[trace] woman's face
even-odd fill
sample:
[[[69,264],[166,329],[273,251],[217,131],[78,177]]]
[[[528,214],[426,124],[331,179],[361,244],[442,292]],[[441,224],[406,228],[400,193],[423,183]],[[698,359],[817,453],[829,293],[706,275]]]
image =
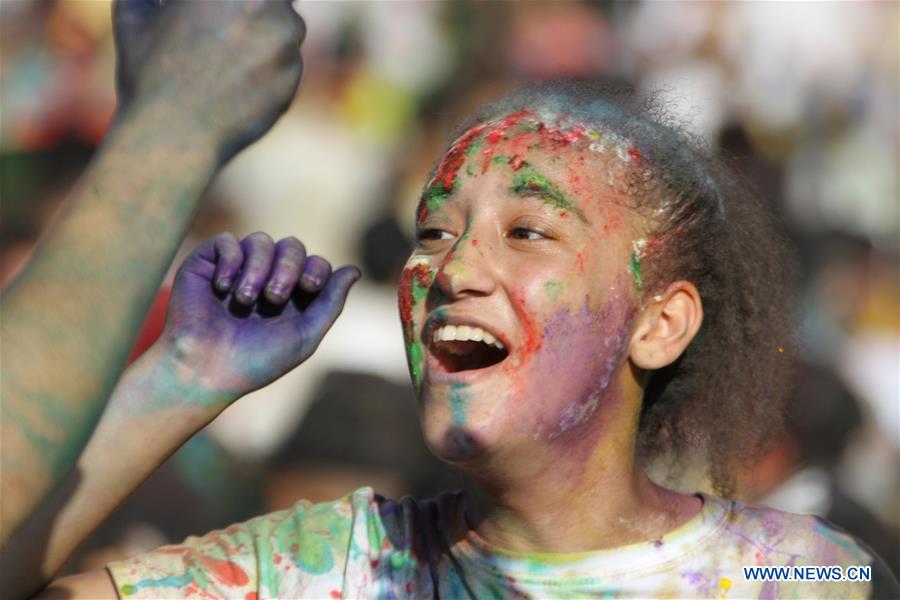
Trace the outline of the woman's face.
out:
[[[599,430],[598,423],[620,399],[619,376],[626,362],[632,321],[637,311],[640,280],[641,219],[623,205],[619,184],[625,172],[639,162],[641,156],[615,140],[575,125],[558,127],[525,111],[477,126],[464,134],[444,157],[419,206],[416,247],[404,270],[399,295],[409,365],[419,397],[420,415],[428,444],[438,456],[459,463],[502,452],[514,452],[540,444],[557,446]]]

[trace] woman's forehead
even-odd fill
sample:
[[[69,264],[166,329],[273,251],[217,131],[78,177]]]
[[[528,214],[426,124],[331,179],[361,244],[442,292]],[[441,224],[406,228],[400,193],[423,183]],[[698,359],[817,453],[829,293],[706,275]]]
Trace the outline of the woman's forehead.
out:
[[[585,221],[585,201],[601,199],[607,204],[634,195],[638,191],[648,191],[655,178],[651,169],[643,163],[641,152],[625,138],[612,132],[598,130],[566,117],[523,109],[500,117],[474,125],[460,135],[441,158],[434,173],[425,188],[419,210],[420,221],[429,213],[440,209],[469,178],[477,178],[492,172],[504,175],[511,195],[523,192],[542,196],[544,200],[560,209],[571,211]]]

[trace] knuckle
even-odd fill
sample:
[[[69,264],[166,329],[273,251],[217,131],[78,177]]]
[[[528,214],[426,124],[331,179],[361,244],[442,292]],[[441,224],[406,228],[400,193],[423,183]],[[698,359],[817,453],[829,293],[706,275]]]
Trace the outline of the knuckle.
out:
[[[331,266],[330,262],[320,256],[315,256],[315,266],[319,269],[323,271],[331,271]]]
[[[277,267],[279,271],[299,271],[299,264],[294,258],[290,257],[284,257],[279,260]]]
[[[283,246],[286,250],[299,251],[304,249],[303,245],[298,238],[293,236],[289,236],[279,241],[279,244]]]
[[[273,243],[273,240],[269,234],[265,232],[261,231],[257,231],[250,234],[246,239],[256,242]]]
[[[213,236],[214,241],[225,242],[237,242],[237,238],[232,232],[228,231],[223,231]]]

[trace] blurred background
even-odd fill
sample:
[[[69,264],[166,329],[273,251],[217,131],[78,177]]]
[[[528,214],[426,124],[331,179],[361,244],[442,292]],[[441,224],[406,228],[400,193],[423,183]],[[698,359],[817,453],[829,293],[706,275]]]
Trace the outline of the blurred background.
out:
[[[395,305],[395,284],[410,247],[414,208],[422,183],[454,125],[484,101],[519,81],[561,77],[599,78],[664,94],[676,119],[727,155],[755,182],[792,235],[802,265],[797,316],[805,346],[787,429],[760,463],[740,474],[740,498],[786,510],[823,515],[870,544],[898,573],[900,510],[900,353],[898,146],[899,4],[895,2],[817,3],[534,2],[514,3],[459,0],[452,2],[302,2],[298,7],[308,24],[304,78],[295,103],[269,134],[229,164],[211,189],[185,248],[220,230],[295,235],[334,264],[356,263],[365,271],[342,317],[312,359],[282,380],[240,401],[166,463],[74,556],[67,570],[81,570],[294,503],[299,497],[327,501],[367,484],[386,495],[426,495],[459,485],[456,475],[428,454],[419,434]],[[0,280],[7,281],[20,268],[102,138],[114,109],[114,55],[108,1],[0,1]],[[162,326],[169,284],[165,284],[134,351],[146,348]]]

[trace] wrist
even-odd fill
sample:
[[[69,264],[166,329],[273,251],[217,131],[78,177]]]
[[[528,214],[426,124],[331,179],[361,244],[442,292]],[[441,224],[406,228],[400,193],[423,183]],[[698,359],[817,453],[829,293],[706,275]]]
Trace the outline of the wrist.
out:
[[[206,424],[241,395],[235,391],[218,389],[207,381],[199,364],[185,360],[184,356],[168,345],[158,341],[131,366],[127,375],[129,388],[135,392],[125,395],[125,406],[120,407],[131,417],[173,411],[180,413],[178,421],[198,429]]]
[[[175,167],[192,176],[205,178],[204,187],[221,166],[222,142],[217,135],[198,118],[193,117],[165,98],[141,96],[132,99],[127,104],[118,106],[107,138],[111,144],[132,155],[144,157],[145,168],[154,164],[154,157],[161,157],[159,164],[165,164],[168,170]],[[172,160],[173,155],[178,157],[177,166]]]

